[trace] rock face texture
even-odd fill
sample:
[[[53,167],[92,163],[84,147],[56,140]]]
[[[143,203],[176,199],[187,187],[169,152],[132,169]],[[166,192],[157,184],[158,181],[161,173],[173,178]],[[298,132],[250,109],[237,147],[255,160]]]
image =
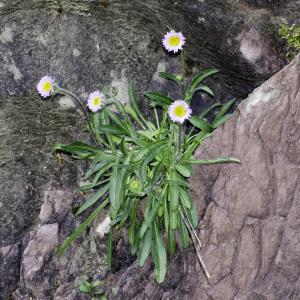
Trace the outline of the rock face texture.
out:
[[[15,300],[31,297],[38,299],[78,299],[85,297],[78,292],[78,285],[82,279],[104,278],[107,274],[103,242],[95,242],[93,228],[69,249],[66,256],[59,258],[55,253],[56,245],[61,243],[81,221],[72,214],[72,210],[82,199],[73,194],[85,167],[66,159],[61,167],[51,153],[51,145],[55,142],[67,143],[73,140],[88,140],[73,103],[66,97],[43,101],[37,95],[35,87],[40,77],[46,74],[53,75],[59,83],[79,94],[84,101],[90,91],[109,85],[116,86],[120,99],[127,100],[128,83],[132,80],[137,81],[139,91],[150,90],[163,90],[173,96],[175,86],[159,79],[157,71],[178,71],[177,58],[164,52],[161,47],[161,37],[170,27],[183,32],[188,41],[185,48],[190,77],[202,68],[217,67],[221,73],[209,82],[216,95],[214,100],[198,92],[193,100],[193,110],[197,111],[215,101],[225,101],[232,97],[242,98],[285,65],[284,45],[277,36],[278,24],[283,20],[295,23],[300,17],[297,0],[283,1],[252,1],[240,0],[182,1],[54,0],[0,1],[0,250],[0,300],[12,295]],[[254,97],[247,109],[244,104],[239,109],[243,114],[236,115],[225,128],[217,132],[214,138],[206,144],[201,154],[219,155],[218,149],[243,158],[244,177],[239,166],[211,167],[196,170],[201,178],[195,185],[195,199],[199,199],[199,213],[207,208],[201,236],[205,241],[204,255],[210,269],[214,269],[212,282],[206,283],[197,264],[193,250],[185,254],[178,253],[172,260],[167,282],[158,287],[154,282],[151,265],[146,265],[144,282],[122,245],[116,245],[121,256],[111,281],[116,283],[116,289],[109,291],[114,298],[142,297],[167,299],[195,294],[198,299],[244,297],[253,290],[258,295],[271,295],[277,288],[275,300],[283,293],[298,295],[296,289],[297,247],[297,225],[295,204],[297,180],[297,121],[296,84],[293,78],[274,81],[274,89],[264,89],[260,97]],[[285,76],[296,76],[297,60],[289,69]],[[283,102],[273,107],[273,99]],[[246,119],[239,127],[237,118]],[[248,133],[251,127],[258,135]],[[241,144],[246,139],[250,146]],[[242,253],[249,253],[249,259]]]

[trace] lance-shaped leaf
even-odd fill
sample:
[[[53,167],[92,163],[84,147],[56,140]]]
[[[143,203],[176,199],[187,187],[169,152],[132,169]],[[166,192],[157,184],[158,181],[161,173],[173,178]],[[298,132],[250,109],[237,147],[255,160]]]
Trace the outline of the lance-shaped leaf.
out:
[[[140,248],[138,256],[138,262],[139,266],[143,266],[151,251],[153,234],[152,233],[152,228],[149,228],[143,238],[140,244]]]
[[[159,72],[159,76],[165,79],[170,80],[175,82],[179,85],[180,85],[183,79],[183,77],[179,75],[179,76],[175,74],[167,72]]]
[[[208,69],[201,72],[194,77],[190,85],[187,90],[185,97],[185,100],[190,100],[201,82],[208,77],[218,72],[218,70],[216,69]]]
[[[202,118],[194,116],[193,116],[189,119],[189,122],[197,128],[202,130],[203,131],[208,133],[213,131],[214,128],[212,126],[208,121]]]
[[[94,194],[87,198],[84,204],[80,207],[76,213],[76,217],[77,216],[90,207],[98,201],[108,190],[108,184],[106,185],[100,189]]]
[[[200,160],[189,160],[187,161],[188,163],[197,164],[207,165],[212,164],[229,163],[240,163],[240,160],[236,158],[230,157],[221,157],[216,159]]]
[[[147,122],[140,111],[138,107],[138,103],[136,90],[134,82],[131,82],[129,86],[129,99],[131,107],[135,114],[135,117],[140,120],[142,120],[147,126]]]
[[[227,103],[223,105],[221,109],[216,116],[213,122],[213,125],[217,123],[228,111],[234,103],[237,100],[233,99],[227,102]]]
[[[155,271],[156,279],[158,283],[162,283],[164,280],[166,274],[167,260],[166,251],[164,246],[163,243],[158,226],[155,221],[154,226],[154,230],[153,245],[152,250],[153,258],[155,266]]]
[[[174,101],[173,99],[167,96],[157,92],[147,92],[143,94],[150,99],[154,104],[162,107],[166,107],[173,103]]]

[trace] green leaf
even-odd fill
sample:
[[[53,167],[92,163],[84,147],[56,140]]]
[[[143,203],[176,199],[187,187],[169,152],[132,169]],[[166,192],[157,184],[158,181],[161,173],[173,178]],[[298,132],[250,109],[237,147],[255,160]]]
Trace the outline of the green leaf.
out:
[[[138,257],[138,264],[141,268],[143,266],[151,251],[152,243],[152,230],[153,229],[149,228],[146,233],[142,239],[140,246],[140,249]]]
[[[227,102],[227,103],[223,105],[221,109],[216,116],[213,122],[214,123],[218,122],[228,111],[234,103],[237,100],[233,99]]]
[[[130,207],[130,224],[128,232],[129,240],[130,243],[133,248],[136,244],[138,236],[137,237],[136,230],[136,219],[138,204],[138,200],[134,199],[130,199],[131,204]]]
[[[123,119],[122,122],[119,116],[118,116],[113,112],[108,109],[106,109],[106,111],[109,117],[117,126],[118,127],[124,131],[128,133],[128,130],[125,125],[124,127],[124,123]]]
[[[153,173],[151,182],[151,186],[152,186],[158,181],[161,176],[161,174],[163,167],[163,163],[164,159],[160,160],[158,164],[155,167]]]
[[[102,125],[99,130],[103,133],[111,134],[116,135],[128,135],[128,133],[124,130],[118,127],[111,125]]]
[[[187,210],[187,214],[192,225],[194,229],[197,227],[199,221],[198,219],[198,215],[197,208],[193,200],[192,202],[192,206],[190,210]]]
[[[177,184],[169,184],[169,201],[171,210],[173,210],[173,211],[178,209],[179,197],[179,188]],[[171,170],[170,175],[171,180],[176,180],[176,172],[175,170]]]
[[[212,164],[229,163],[240,163],[240,160],[236,158],[230,157],[221,157],[216,159],[200,160],[189,160],[187,161],[188,163],[197,164],[207,165]]]
[[[112,251],[113,235],[113,229],[111,226],[109,233],[106,246],[107,256],[107,261],[109,270],[111,270],[112,262]]]
[[[60,255],[62,255],[72,242],[85,230],[96,217],[101,211],[109,202],[108,198],[107,200],[103,201],[100,205],[80,226],[68,237],[58,249],[59,256]]]
[[[104,167],[110,163],[107,163],[109,162],[103,161],[102,162],[94,164],[92,164],[90,168],[87,171],[84,176],[84,180],[86,180],[95,173],[102,169]]]
[[[150,211],[148,215],[146,216],[145,214],[144,220],[141,227],[139,235],[141,239],[143,237],[147,229],[152,227],[152,224],[155,217],[160,204],[160,201],[155,201],[155,202]]]
[[[159,72],[159,76],[165,79],[173,81],[180,85],[182,81],[183,78],[175,74],[167,72]]]
[[[174,210],[170,209],[170,228],[171,230],[175,230],[176,229],[178,224],[177,225],[177,220],[178,210]]]
[[[127,156],[128,154],[128,150],[126,146],[125,138],[123,136],[120,144],[120,148],[124,156]]]
[[[176,170],[183,176],[186,177],[190,177],[191,174],[189,169],[186,167],[182,165],[179,164],[175,166]]]
[[[156,104],[156,105],[164,107],[168,106],[173,103],[173,99],[160,93],[156,92],[147,92],[143,94]]]
[[[94,135],[96,139],[96,141],[101,143],[100,133],[99,131],[100,123],[99,112],[92,112],[91,115],[91,126],[93,130]]]
[[[169,230],[169,213],[168,204],[168,200],[166,195],[164,195],[164,224],[166,232],[170,231]]]
[[[93,182],[95,185],[98,181],[104,174],[107,175],[106,172],[110,170],[114,164],[115,163],[111,162],[107,164],[100,169],[97,173],[93,180]]]
[[[175,231],[171,229],[169,230],[168,231],[168,247],[169,253],[172,257],[174,255],[176,248],[176,246]]]
[[[104,183],[105,183],[110,180],[107,179],[96,183],[88,183],[80,185],[76,190],[79,191],[84,191],[92,189],[103,184]]]
[[[93,289],[92,284],[86,281],[82,282],[81,281],[79,288],[79,289],[82,293],[89,294],[91,293]]]
[[[183,186],[189,188],[190,188],[190,187],[189,183],[183,180],[178,179],[176,180],[167,180],[166,178],[165,183],[167,184],[176,185]]]
[[[112,218],[113,220],[116,216],[118,212],[123,194],[124,176],[125,174],[122,169],[116,165],[112,167],[112,173],[110,179],[109,188],[109,192],[111,208],[110,210],[111,212]]]
[[[192,205],[192,202],[190,197],[186,191],[185,189],[181,188],[179,194],[180,200],[183,206],[184,206],[189,209],[191,209]]]
[[[113,152],[115,152],[115,143],[112,137],[113,137],[111,133],[107,132],[110,129],[107,129],[104,127],[103,126],[109,126],[110,124],[110,120],[107,112],[106,109],[103,109],[101,112],[102,123],[103,125],[101,128],[104,128],[102,129],[106,131],[104,132],[109,143],[110,149]],[[100,128],[98,129],[100,130]]]
[[[209,133],[213,131],[213,128],[211,124],[206,120],[202,118],[194,116],[193,116],[189,119],[188,119],[191,124],[197,128],[200,129],[205,132]]]
[[[228,114],[226,115],[225,115],[220,118],[216,121],[215,120],[212,124],[214,128],[218,128],[219,127],[223,124],[229,119],[231,118],[232,114]]]
[[[77,216],[90,207],[98,201],[108,190],[108,184],[107,184],[99,190],[94,194],[87,198],[84,204],[80,207],[76,213],[76,217]]]
[[[164,279],[166,274],[167,260],[166,251],[161,238],[160,231],[157,226],[156,221],[154,224],[154,232],[153,245],[152,250],[155,267],[156,282],[161,283],[165,280]]]
[[[97,163],[98,162],[104,162],[102,161],[112,162],[116,161],[117,156],[116,155],[111,153],[107,153],[101,150],[98,150],[94,158],[93,162]]]
[[[194,93],[201,82],[208,77],[218,72],[220,72],[216,69],[208,69],[201,72],[194,77],[190,85],[187,90],[185,97],[185,101],[186,99],[187,101],[191,99]]]
[[[181,244],[183,248],[187,248],[189,245],[189,234],[188,230],[181,217],[179,215],[178,218],[179,228]]]
[[[214,97],[214,92],[207,86],[202,86],[202,85],[198,87],[195,91],[196,93],[196,91],[200,91],[204,92],[213,97]]]
[[[137,101],[138,103],[136,90],[134,82],[131,82],[129,88],[129,98],[130,104],[134,112],[137,119],[141,119],[146,125],[147,123],[145,119],[139,109],[138,106]]]
[[[146,156],[145,157],[143,164],[142,162],[141,171],[141,177],[143,181],[145,181],[147,176],[147,167],[150,162],[156,158],[159,154],[162,155],[164,154],[164,150],[169,150],[167,149],[163,149],[166,147],[167,143],[163,141],[162,143],[158,144],[157,143],[155,147],[149,147],[148,155]]]
[[[91,146],[87,144],[83,143],[79,141],[76,141],[68,145],[62,144],[55,144],[52,146],[52,150],[55,151],[59,150],[73,154],[75,154],[85,152],[90,152],[94,153],[99,151],[97,147]]]
[[[204,117],[209,113],[215,108],[222,105],[221,103],[215,103],[209,107],[199,114],[198,117],[202,118]]]
[[[155,137],[160,134],[160,129],[157,129],[152,131],[146,130],[138,130],[137,133],[142,136],[145,137],[151,141],[155,141],[155,140],[154,136]]]

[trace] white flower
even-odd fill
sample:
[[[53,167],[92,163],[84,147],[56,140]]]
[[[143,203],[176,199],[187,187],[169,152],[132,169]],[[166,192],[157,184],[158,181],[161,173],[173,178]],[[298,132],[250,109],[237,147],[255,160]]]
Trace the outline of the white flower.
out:
[[[187,119],[191,117],[192,111],[189,106],[185,101],[181,100],[176,100],[170,105],[168,109],[168,113],[170,118],[173,122],[177,122],[182,123]]]
[[[90,110],[94,112],[96,112],[100,109],[103,104],[104,95],[99,91],[97,90],[93,92],[89,95],[89,97],[87,101],[87,105]]]
[[[98,232],[101,238],[110,231],[111,223],[111,219],[109,215],[107,215],[103,221],[99,224],[96,230],[97,234]]]
[[[49,76],[45,75],[47,76],[42,77],[37,86],[37,89],[40,95],[45,98],[50,96],[54,91],[54,88],[55,80]]]
[[[172,31],[167,32],[162,41],[165,49],[170,52],[172,51],[175,53],[176,53],[180,50],[182,50],[182,47],[185,43],[185,39],[181,32],[175,32],[174,30],[170,30]]]

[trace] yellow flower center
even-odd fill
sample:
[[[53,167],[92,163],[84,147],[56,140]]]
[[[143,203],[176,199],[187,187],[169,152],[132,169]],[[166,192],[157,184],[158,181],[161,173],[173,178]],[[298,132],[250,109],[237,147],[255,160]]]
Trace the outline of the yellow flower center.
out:
[[[174,114],[178,117],[184,117],[186,114],[186,109],[181,105],[177,105],[179,106],[175,107],[174,112]]]
[[[95,97],[93,100],[94,107],[95,106],[96,106],[100,105],[101,101],[99,97]]]
[[[50,81],[48,81],[44,83],[43,87],[46,92],[47,92],[51,91],[52,87],[52,85]]]
[[[170,46],[176,47],[179,46],[180,42],[180,38],[177,36],[172,36],[169,38],[169,42]]]

